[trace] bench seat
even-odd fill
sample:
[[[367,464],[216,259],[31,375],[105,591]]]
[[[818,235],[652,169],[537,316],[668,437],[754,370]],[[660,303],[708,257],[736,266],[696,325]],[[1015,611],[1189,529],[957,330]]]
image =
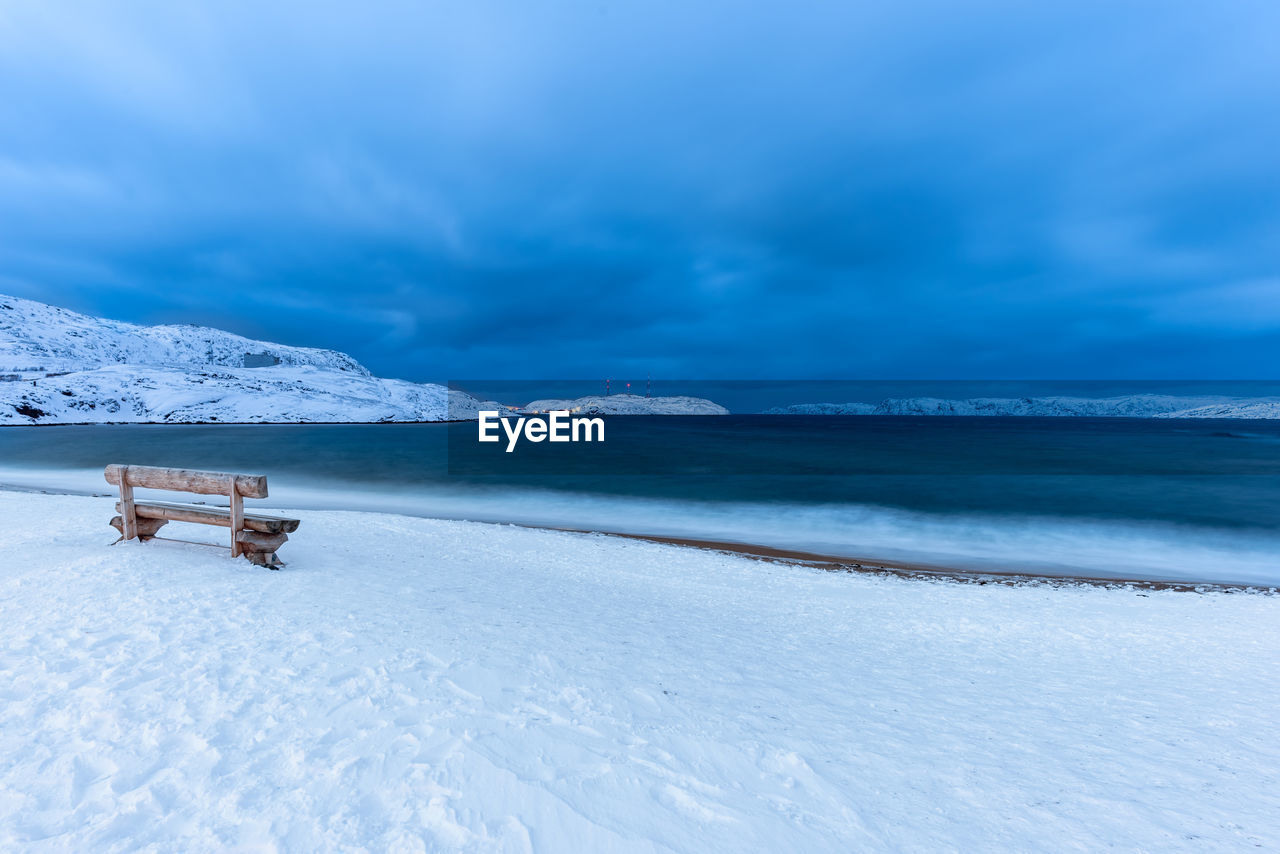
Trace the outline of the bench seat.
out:
[[[149,501],[135,501],[135,514],[141,518],[193,522],[230,527],[230,509],[225,507]],[[244,513],[244,529],[270,534],[295,532],[300,524],[300,520],[255,513]],[[122,512],[121,502],[116,503],[116,512]]]

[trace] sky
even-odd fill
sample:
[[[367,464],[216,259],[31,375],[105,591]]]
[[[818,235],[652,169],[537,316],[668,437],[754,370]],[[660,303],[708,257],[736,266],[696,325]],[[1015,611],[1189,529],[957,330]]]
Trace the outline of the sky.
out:
[[[409,2],[15,3],[0,4],[0,291],[136,323],[198,322],[281,343],[342,349],[380,375],[418,380],[632,376],[683,378],[1276,378],[1280,346],[1280,8],[1273,0],[1223,2],[862,0]]]

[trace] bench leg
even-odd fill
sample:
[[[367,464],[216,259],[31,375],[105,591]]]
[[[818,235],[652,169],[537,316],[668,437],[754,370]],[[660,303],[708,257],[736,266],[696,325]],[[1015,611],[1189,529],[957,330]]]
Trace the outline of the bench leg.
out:
[[[140,540],[145,541],[154,537],[162,526],[166,525],[168,520],[160,519],[141,518],[136,520],[134,531],[136,537]],[[110,520],[109,524],[121,532],[121,539],[125,539],[124,535],[125,523],[122,515],[117,515]]]
[[[122,524],[120,529],[124,540],[137,538],[139,534],[134,502],[133,487],[128,481],[128,469],[126,465],[121,471],[120,476],[119,491],[120,499]]]
[[[239,493],[233,479],[230,488],[230,520],[231,556],[235,557],[240,555],[242,551],[239,535],[244,526],[243,498]]]
[[[246,559],[256,565],[276,570],[285,565],[278,557],[277,553],[271,552],[247,551],[245,554]]]

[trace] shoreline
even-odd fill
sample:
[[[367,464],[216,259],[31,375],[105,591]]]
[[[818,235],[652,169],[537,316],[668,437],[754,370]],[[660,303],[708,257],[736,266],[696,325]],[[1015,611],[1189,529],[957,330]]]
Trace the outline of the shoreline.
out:
[[[1280,586],[1237,582],[1181,581],[1133,577],[1039,572],[994,569],[978,570],[938,564],[889,560],[863,555],[844,555],[729,540],[644,533],[496,520],[360,510],[354,512],[498,526],[505,526],[634,540],[722,554],[729,554],[763,561],[853,574],[884,575],[913,580],[939,580],[962,584],[977,584],[1118,587],[1141,590],[1169,590],[1181,592],[1251,592],[1280,596]],[[0,492],[111,498],[115,493],[40,487],[28,487],[0,482]]]
[[[942,580],[967,584],[1035,585],[1046,584],[1055,586],[1084,585],[1099,587],[1120,587],[1144,590],[1173,590],[1183,592],[1252,592],[1273,595],[1280,594],[1279,586],[1228,582],[1175,581],[1114,576],[1074,575],[1005,570],[974,570],[942,565],[883,560],[865,557],[843,556],[730,541],[583,529],[557,526],[517,525],[521,527],[615,537],[735,555],[764,561],[816,568],[828,571],[893,576],[902,578]]]

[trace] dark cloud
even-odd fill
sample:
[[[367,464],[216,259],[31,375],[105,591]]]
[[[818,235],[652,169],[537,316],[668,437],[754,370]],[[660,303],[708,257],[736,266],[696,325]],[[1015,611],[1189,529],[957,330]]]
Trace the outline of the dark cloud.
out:
[[[1280,95],[1272,40],[1280,15],[1273,2],[1200,5],[1147,2],[850,4],[833,2],[652,4],[552,2],[412,4],[139,5],[72,12],[46,4],[11,4],[0,17],[0,290],[139,322],[198,321],[290,343],[347,349],[379,373],[407,377],[579,375],[938,377],[1271,376],[1280,341]]]

